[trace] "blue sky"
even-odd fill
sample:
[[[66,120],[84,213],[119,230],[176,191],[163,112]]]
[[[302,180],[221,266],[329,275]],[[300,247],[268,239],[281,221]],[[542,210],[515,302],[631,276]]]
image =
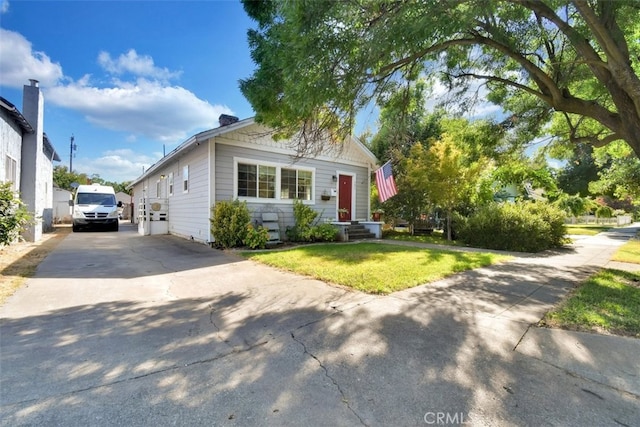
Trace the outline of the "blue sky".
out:
[[[246,34],[254,25],[238,1],[34,1],[0,0],[0,94],[22,110],[22,88],[32,78],[39,80],[45,99],[44,129],[62,159],[59,164],[69,166],[70,138],[73,133],[77,147],[73,163],[74,171],[100,175],[103,179],[120,182],[134,179],[162,156],[164,143],[167,152],[195,133],[218,126],[218,116],[223,113],[236,115],[242,119],[255,114],[239,90],[238,81],[251,75],[255,67],[250,57]]]

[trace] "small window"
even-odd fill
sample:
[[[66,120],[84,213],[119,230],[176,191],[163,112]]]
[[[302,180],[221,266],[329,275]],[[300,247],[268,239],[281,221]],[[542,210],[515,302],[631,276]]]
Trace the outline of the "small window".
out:
[[[187,165],[183,167],[183,192],[188,192],[189,186],[189,166]]]
[[[17,191],[17,161],[9,156],[6,156],[5,163],[5,182],[12,182],[11,188],[13,191]]]
[[[168,195],[171,196],[173,195],[174,177],[173,172],[171,172],[168,177]]]
[[[159,179],[156,184],[156,196],[157,198],[161,198],[162,197],[161,192],[161,182]]]

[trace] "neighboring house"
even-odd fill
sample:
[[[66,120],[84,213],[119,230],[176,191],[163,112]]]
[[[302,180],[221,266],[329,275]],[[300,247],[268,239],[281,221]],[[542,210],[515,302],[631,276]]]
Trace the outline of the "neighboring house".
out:
[[[4,98],[0,97],[0,138],[0,180],[13,183],[13,187],[34,217],[35,221],[27,227],[22,234],[23,238],[28,241],[39,241],[43,232],[51,230],[53,226],[53,161],[61,161],[53,146],[43,131],[44,99],[39,87],[37,80],[30,80],[30,85],[25,85],[23,91],[23,110],[21,114],[16,107]]]
[[[531,200],[542,201],[547,200],[544,193],[544,189],[538,188],[534,189],[530,182],[525,182],[520,186],[513,183],[503,186],[494,194],[494,200],[499,201],[505,201],[514,202],[519,197],[523,197]],[[522,187],[524,191],[519,189]]]
[[[220,127],[202,132],[191,137],[133,181],[131,185],[139,230],[143,234],[169,233],[205,243],[214,242],[210,230],[211,209],[217,201],[245,200],[255,223],[261,224],[263,213],[276,213],[283,239],[286,226],[294,226],[293,203],[297,198],[318,212],[320,221],[337,221],[339,209],[348,213],[340,217],[342,221],[367,220],[370,216],[370,188],[372,171],[377,162],[375,157],[362,143],[351,137],[333,152],[326,150],[317,156],[299,158],[290,141],[273,141],[271,131],[250,118],[240,121],[236,117],[221,115]]]

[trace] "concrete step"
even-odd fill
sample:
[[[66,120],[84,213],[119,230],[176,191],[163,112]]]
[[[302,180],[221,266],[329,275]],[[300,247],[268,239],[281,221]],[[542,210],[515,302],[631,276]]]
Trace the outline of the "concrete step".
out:
[[[362,225],[356,223],[349,226],[348,231],[349,240],[359,240],[364,239],[375,238],[375,234],[371,233]]]

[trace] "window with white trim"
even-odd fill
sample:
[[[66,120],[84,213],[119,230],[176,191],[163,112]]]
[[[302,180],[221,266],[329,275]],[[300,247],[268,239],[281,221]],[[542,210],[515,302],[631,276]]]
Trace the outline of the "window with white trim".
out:
[[[311,200],[312,196],[312,171],[304,170],[281,168],[281,182],[280,199],[288,199]]]
[[[173,172],[170,172],[168,178],[168,195],[171,196],[173,195],[174,177],[174,176]]]
[[[236,186],[237,192],[236,197],[242,198],[271,199],[291,200],[295,199],[309,201],[313,200],[313,170],[279,166],[275,164],[263,164],[251,161],[237,160]]]
[[[161,198],[161,180],[158,180],[156,183],[156,196],[157,198]]]
[[[5,182],[12,182],[11,189],[14,191],[18,189],[16,185],[17,181],[17,161],[11,157],[7,155],[5,159]]]
[[[189,186],[189,167],[190,166],[186,165],[183,168],[182,174],[183,184],[183,192],[188,192]]]

